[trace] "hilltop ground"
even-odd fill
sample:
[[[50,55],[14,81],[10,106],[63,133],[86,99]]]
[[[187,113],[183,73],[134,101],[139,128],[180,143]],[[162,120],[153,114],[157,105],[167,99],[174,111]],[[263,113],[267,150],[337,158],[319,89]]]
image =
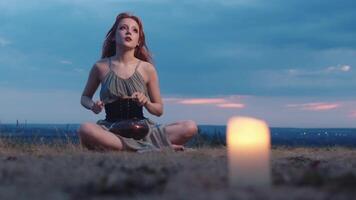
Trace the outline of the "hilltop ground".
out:
[[[269,188],[243,188],[234,190],[228,188],[226,147],[212,148],[206,147],[202,148],[190,149],[184,152],[155,152],[138,154],[129,152],[93,152],[86,150],[75,144],[59,145],[22,145],[10,144],[0,141],[0,199],[119,199],[205,199],[336,199],[353,199],[356,195],[356,149],[338,147],[328,148],[302,148],[272,147],[272,173],[273,185]]]

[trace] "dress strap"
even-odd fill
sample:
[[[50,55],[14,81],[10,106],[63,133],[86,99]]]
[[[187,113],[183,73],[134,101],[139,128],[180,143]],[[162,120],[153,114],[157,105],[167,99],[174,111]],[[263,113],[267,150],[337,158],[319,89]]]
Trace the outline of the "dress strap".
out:
[[[112,70],[111,65],[111,57],[107,58],[109,59],[108,63],[109,61],[108,67],[109,65],[109,70]]]
[[[135,71],[136,72],[141,62],[141,60],[139,60],[136,66]]]

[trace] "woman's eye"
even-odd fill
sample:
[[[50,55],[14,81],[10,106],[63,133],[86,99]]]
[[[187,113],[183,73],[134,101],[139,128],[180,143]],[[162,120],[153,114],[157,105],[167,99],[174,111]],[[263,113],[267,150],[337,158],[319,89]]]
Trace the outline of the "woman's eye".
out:
[[[126,29],[126,27],[125,26],[121,26],[120,29],[121,30]]]
[[[135,31],[133,32],[138,33],[138,30],[136,29],[133,30]]]

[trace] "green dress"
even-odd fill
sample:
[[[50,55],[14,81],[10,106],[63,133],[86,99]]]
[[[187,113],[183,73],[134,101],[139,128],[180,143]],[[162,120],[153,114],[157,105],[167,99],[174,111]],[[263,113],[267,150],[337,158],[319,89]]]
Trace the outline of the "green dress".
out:
[[[141,62],[138,63],[132,76],[126,79],[120,77],[112,70],[111,65],[111,61],[109,58],[109,67],[110,71],[108,73],[105,77],[102,83],[100,93],[100,97],[101,101],[105,104],[112,103],[120,98],[124,98],[130,96],[135,92],[142,92],[149,99],[146,85],[142,76],[137,70]],[[145,138],[138,140],[132,138],[128,138],[117,135],[123,143],[125,151],[126,150],[141,152],[152,151],[169,150],[173,150],[172,145],[167,136],[165,130],[166,125],[162,124],[160,125],[146,117],[145,117],[144,121],[146,122],[149,128],[149,132]],[[109,130],[109,127],[114,123],[104,120],[100,120],[96,123],[106,130]]]

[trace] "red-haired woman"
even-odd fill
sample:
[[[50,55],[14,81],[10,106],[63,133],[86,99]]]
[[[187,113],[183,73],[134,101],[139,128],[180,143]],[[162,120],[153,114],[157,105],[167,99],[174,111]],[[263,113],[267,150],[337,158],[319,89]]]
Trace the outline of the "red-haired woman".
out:
[[[173,149],[180,150],[184,149],[183,144],[197,133],[197,126],[194,121],[188,120],[165,125],[160,125],[149,119],[143,116],[143,106],[150,113],[160,117],[163,113],[163,103],[160,94],[159,83],[156,70],[152,63],[151,55],[146,45],[142,22],[138,17],[128,13],[122,13],[117,16],[114,24],[107,34],[103,47],[101,59],[95,63],[90,72],[89,77],[81,98],[81,104],[86,108],[98,115],[105,107],[106,115],[106,120],[100,120],[96,123],[82,123],[79,129],[79,136],[82,144],[91,149],[118,150],[145,151],[165,149]],[[148,134],[143,139],[135,139],[115,134],[109,131],[109,127],[114,123],[123,119],[128,119],[130,118],[143,119],[149,128]],[[92,99],[93,95],[101,83],[100,100],[94,102]],[[135,99],[134,105],[127,101],[131,99]],[[130,105],[128,109],[126,105]]]

